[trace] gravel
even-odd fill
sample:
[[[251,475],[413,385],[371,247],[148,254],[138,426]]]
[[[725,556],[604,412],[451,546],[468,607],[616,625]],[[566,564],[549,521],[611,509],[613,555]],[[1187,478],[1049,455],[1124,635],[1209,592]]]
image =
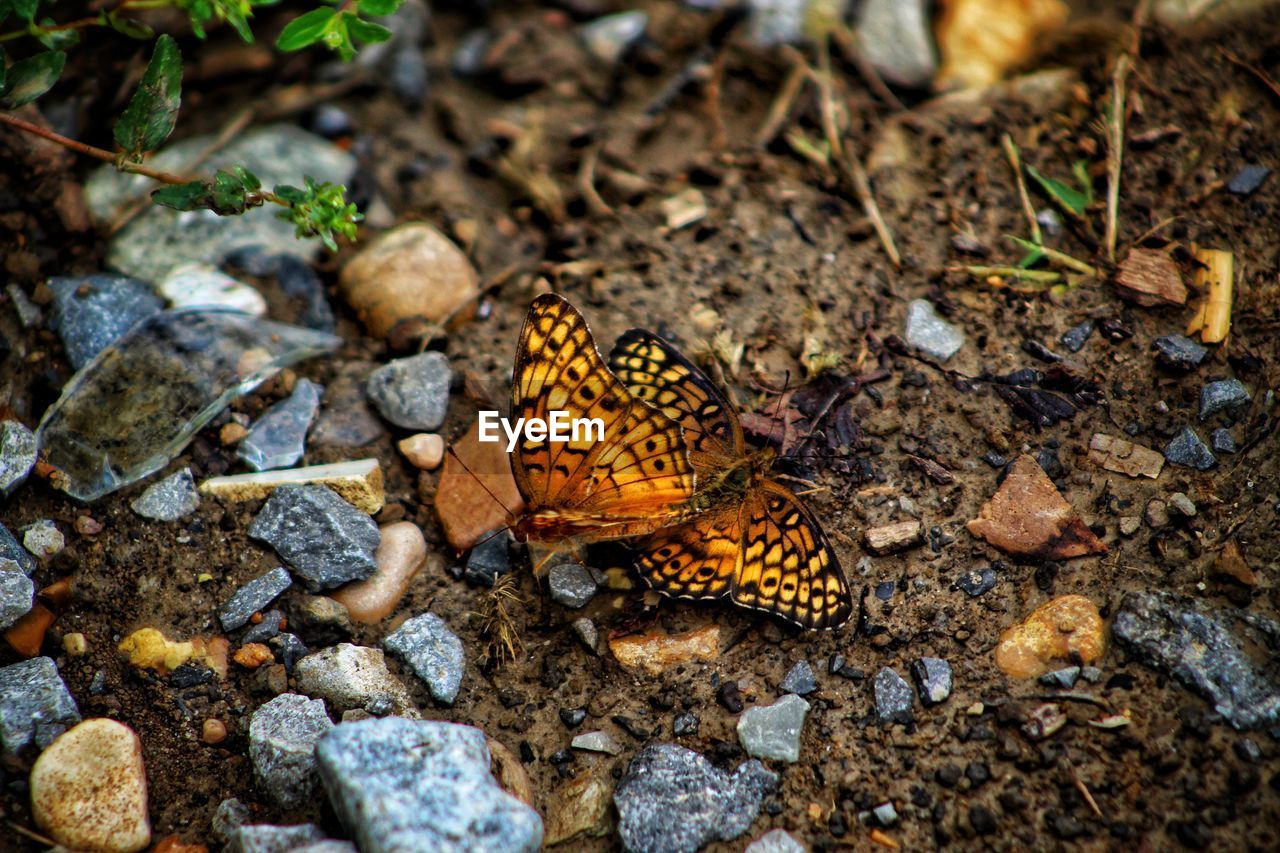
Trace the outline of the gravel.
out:
[[[1249,393],[1241,381],[1237,379],[1229,379],[1206,383],[1201,389],[1199,418],[1203,421],[1222,411],[1238,408],[1248,403],[1251,398]]]
[[[548,587],[551,598],[561,605],[575,609],[585,606],[595,595],[597,588],[596,582],[588,569],[580,563],[570,561],[557,564],[550,569],[548,576]]]
[[[0,629],[6,629],[32,609],[34,603],[35,587],[29,577],[19,569],[18,564],[12,560],[0,559]]]
[[[926,707],[943,703],[952,693],[952,668],[946,660],[934,657],[923,657],[912,663],[911,674],[916,684],[922,702]]]
[[[886,667],[878,671],[873,682],[873,689],[877,718],[882,724],[894,722],[909,723],[913,718],[914,694],[909,684],[893,669]]]
[[[385,419],[400,427],[422,432],[434,432],[443,425],[448,405],[451,373],[446,356],[438,352],[427,352],[419,355],[392,361],[374,371],[367,380],[366,391],[370,399]]]
[[[184,468],[146,488],[141,495],[132,501],[130,505],[134,512],[143,517],[159,521],[172,522],[192,513],[199,507],[199,497],[190,468]]]
[[[306,695],[325,699],[337,713],[359,708],[377,716],[393,713],[417,719],[418,713],[406,688],[388,669],[382,651],[372,648],[343,643],[304,657],[295,667],[297,690]]]
[[[1216,458],[1192,427],[1186,426],[1167,445],[1164,452],[1167,461],[1173,464],[1205,471],[1217,464]]]
[[[50,325],[61,337],[68,360],[77,371],[100,352],[140,321],[164,308],[164,303],[149,284],[122,275],[98,274],[80,277],[52,277],[47,282],[53,297],[53,311]]]
[[[645,748],[632,760],[614,792],[614,800],[619,816],[619,831],[624,849],[633,853],[691,853],[714,840],[731,841],[747,831],[757,816],[765,795],[777,789],[779,777],[755,759],[743,762],[732,775],[718,769],[699,753],[673,744],[657,744]]]
[[[383,644],[385,649],[408,666],[415,675],[426,684],[433,700],[443,705],[452,705],[458,694],[464,672],[464,652],[462,642],[439,615],[429,612],[407,619],[399,629],[384,639]]]
[[[249,752],[259,784],[282,809],[298,809],[313,801],[319,783],[314,754],[315,743],[334,726],[326,714],[324,701],[286,692],[274,698],[257,709],[252,716],[249,729]]]
[[[491,758],[484,733],[477,728],[453,723],[386,718],[339,724],[319,741],[315,754],[330,803],[361,851],[444,851],[497,850],[532,853],[540,849],[543,836],[542,820],[534,810],[502,789],[490,773]]]
[[[807,701],[795,694],[787,694],[770,705],[753,707],[743,712],[738,720],[737,733],[744,750],[753,757],[794,763],[799,760],[801,747],[801,735],[806,716],[811,706]]]
[[[36,560],[19,542],[12,532],[0,522],[0,560],[9,560],[15,562],[20,570],[28,576],[37,568]]]
[[[240,628],[246,624],[255,612],[261,611],[292,585],[292,579],[288,571],[282,567],[278,567],[242,585],[219,611],[219,618],[225,632]]]
[[[248,529],[249,536],[271,545],[304,582],[308,590],[313,592],[368,578],[378,568],[374,556],[380,537],[377,527],[369,517],[324,486],[287,484],[276,488]]]
[[[932,303],[923,299],[916,299],[909,302],[905,333],[907,343],[923,352],[944,362],[952,357],[963,345],[965,340],[963,332],[955,326],[937,315]]]
[[[814,692],[818,687],[812,667],[808,660],[801,660],[792,666],[781,683],[780,688],[783,692],[795,694],[801,696],[806,696]]]
[[[0,742],[5,756],[14,756],[33,743],[41,751],[67,729],[79,722],[81,718],[76,702],[67,689],[53,660],[48,657],[37,657],[0,668]]]
[[[1208,349],[1200,344],[1181,334],[1176,334],[1157,338],[1153,343],[1157,352],[1157,360],[1165,366],[1179,370],[1189,370],[1199,365],[1208,353]]]
[[[23,424],[14,420],[0,421],[0,497],[9,495],[26,480],[37,459],[37,444],[34,434]]]

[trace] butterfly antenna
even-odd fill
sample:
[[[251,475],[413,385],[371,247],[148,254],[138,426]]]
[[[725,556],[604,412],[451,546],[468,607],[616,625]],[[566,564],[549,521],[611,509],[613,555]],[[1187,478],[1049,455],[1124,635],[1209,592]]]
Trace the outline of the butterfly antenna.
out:
[[[456,450],[451,446],[446,450],[452,457],[463,469],[485,492],[492,500],[500,506],[509,517],[516,515],[485,483],[478,475],[473,472],[456,452]]]
[[[784,375],[784,384],[777,401],[766,440],[772,444],[773,438],[774,425],[781,420],[782,414],[782,404],[788,390],[791,372],[788,368]],[[785,423],[783,429],[783,442],[786,437]]]

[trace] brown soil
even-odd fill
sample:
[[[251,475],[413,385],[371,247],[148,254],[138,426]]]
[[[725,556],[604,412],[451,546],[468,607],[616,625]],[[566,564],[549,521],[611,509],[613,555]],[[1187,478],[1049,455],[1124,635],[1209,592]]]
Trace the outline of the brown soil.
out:
[[[999,632],[1054,595],[1083,593],[1109,615],[1127,591],[1164,588],[1275,619],[1280,463],[1262,397],[1276,379],[1280,180],[1243,199],[1217,187],[1248,162],[1279,167],[1280,97],[1222,55],[1224,48],[1280,78],[1280,28],[1275,20],[1187,38],[1148,30],[1134,82],[1130,138],[1167,126],[1177,131],[1126,152],[1119,220],[1119,256],[1142,235],[1233,250],[1241,275],[1230,342],[1185,378],[1159,371],[1149,348],[1154,337],[1184,330],[1189,310],[1132,308],[1119,300],[1108,276],[1052,298],[991,288],[949,268],[973,261],[953,248],[952,234],[969,231],[998,264],[1018,257],[1001,235],[1027,232],[1000,138],[1010,132],[1029,162],[1057,177],[1083,157],[1104,188],[1104,140],[1097,126],[1113,55],[1131,8],[1081,14],[1049,59],[1079,73],[1067,86],[894,115],[870,96],[849,67],[857,150],[876,152],[871,178],[905,263],[892,268],[857,200],[836,179],[775,144],[751,145],[789,68],[782,58],[745,47],[740,33],[713,54],[724,65],[718,101],[694,83],[646,115],[720,19],[651,2],[650,40],[620,73],[587,62],[559,14],[525,4],[493,14],[486,27],[525,34],[491,82],[456,80],[447,67],[459,39],[475,22],[447,9],[434,14],[429,101],[416,113],[372,89],[336,101],[353,116],[363,160],[398,220],[427,219],[451,234],[476,234],[469,251],[488,287],[483,310],[443,345],[455,369],[503,399],[520,321],[538,282],[549,282],[584,310],[603,349],[630,325],[650,326],[698,353],[694,306],[711,306],[745,356],[726,376],[743,408],[773,413],[778,397],[761,389],[799,383],[805,335],[842,357],[840,376],[886,368],[891,376],[849,403],[853,440],[825,442],[823,458],[783,466],[821,487],[808,498],[830,533],[864,613],[839,633],[799,633],[748,612],[602,593],[585,611],[605,630],[651,620],[671,630],[718,622],[733,643],[718,660],[646,678],[586,652],[567,625],[580,614],[557,606],[521,564],[520,658],[496,668],[475,616],[485,595],[442,570],[453,561],[431,507],[436,475],[411,472],[388,435],[365,451],[309,451],[308,464],[377,454],[387,472],[389,511],[419,522],[437,555],[400,607],[403,614],[431,607],[448,618],[467,646],[468,671],[455,707],[438,710],[412,681],[426,715],[478,725],[516,752],[527,741],[535,803],[544,816],[557,810],[567,781],[547,759],[570,741],[558,709],[588,707],[586,729],[608,729],[627,747],[620,757],[579,755],[567,773],[620,773],[643,743],[671,740],[671,716],[689,708],[702,718],[699,735],[679,740],[728,766],[742,761],[733,715],[716,701],[713,680],[738,679],[748,702],[770,702],[790,665],[808,658],[820,676],[798,765],[778,765],[783,784],[746,837],[712,849],[737,849],[771,827],[784,827],[817,849],[871,844],[857,813],[890,799],[903,819],[887,833],[909,849],[1072,846],[1262,850],[1280,847],[1280,745],[1258,732],[1264,765],[1246,763],[1232,747],[1242,740],[1199,697],[1113,649],[1099,663],[1109,681],[1079,688],[1134,720],[1118,732],[1090,728],[1096,707],[1067,702],[1071,723],[1047,741],[1029,741],[1018,729],[1040,686],[1006,679],[992,662]],[[204,502],[195,517],[174,525],[140,520],[127,506],[141,486],[80,508],[36,479],[0,505],[0,519],[12,529],[48,517],[68,534],[68,548],[36,573],[41,585],[70,574],[75,598],[45,642],[85,716],[110,716],[132,725],[144,743],[155,835],[205,841],[214,807],[229,796],[253,805],[255,821],[335,820],[327,811],[280,814],[256,791],[246,751],[249,716],[271,694],[261,678],[235,667],[224,682],[181,690],[127,666],[113,650],[125,633],[148,624],[178,638],[215,633],[217,607],[240,585],[278,562],[244,533],[257,507]],[[1114,344],[1097,332],[1074,360],[1106,400],[1044,430],[1016,417],[986,383],[962,381],[886,348],[915,297],[930,297],[967,331],[968,345],[946,366],[968,377],[1043,366],[1020,348],[1028,340],[1062,351],[1057,336],[1085,318],[1116,318],[1133,336]],[[981,456],[1056,451],[1061,492],[1112,549],[1105,558],[1014,564],[964,530],[996,487],[997,473]],[[1135,441],[1158,448],[1194,415],[1203,381],[1234,374],[1259,391],[1235,435],[1245,449],[1206,474],[1169,466],[1155,483],[1100,471],[1086,459],[1090,435],[1143,425]],[[0,249],[8,278],[36,296],[44,276],[96,270],[101,240],[67,230],[50,176],[0,172]],[[956,692],[907,727],[876,725],[869,683],[827,673],[834,653],[868,675],[932,654],[952,662]],[[21,333],[6,307],[0,322],[32,357],[0,356],[0,406],[33,425],[71,373],[51,332]],[[495,140],[507,123],[542,130],[535,156],[566,191],[561,221],[494,174]],[[219,126],[252,91],[243,79],[191,86],[188,131]],[[863,529],[904,519],[900,497],[917,506],[928,541],[899,555],[864,558]],[[1117,521],[1178,490],[1193,496],[1202,513],[1187,523],[1121,537]],[[1203,535],[1230,528],[1262,580],[1253,590],[1213,577]],[[392,355],[343,313],[341,353],[302,365],[298,374],[328,383],[346,363]],[[669,234],[659,202],[692,185],[704,194],[708,217]],[[178,459],[200,478],[228,467],[214,424]],[[1100,264],[1101,212],[1090,212],[1088,226],[1068,226],[1052,245]],[[3,818],[30,827],[23,765],[10,766],[0,796]],[[613,217],[584,202],[576,177],[584,157],[599,149],[598,188]],[[1000,583],[977,599],[952,587],[963,572],[995,565]],[[226,722],[231,736],[215,748],[200,742],[201,721],[214,714]],[[459,387],[445,434],[461,435],[474,409]],[[88,637],[89,656],[67,659],[60,636],[76,630]],[[909,457],[932,459],[955,475],[945,486],[931,481]],[[86,512],[106,526],[97,537],[75,535],[71,523]],[[817,137],[819,115],[806,95],[795,123]],[[996,820],[996,834],[976,836],[971,816],[983,808]],[[97,110],[112,97],[86,75],[81,87]],[[592,556],[598,566],[626,565],[626,552],[609,548]],[[255,414],[273,399],[269,388],[235,406]],[[655,732],[645,740],[621,730],[617,714]],[[360,628],[354,642],[377,644],[387,627]],[[279,60],[282,78],[302,74],[304,59]],[[104,669],[107,691],[91,696],[89,682]],[[614,835],[580,846],[614,848]],[[892,581],[888,602],[871,591]]]

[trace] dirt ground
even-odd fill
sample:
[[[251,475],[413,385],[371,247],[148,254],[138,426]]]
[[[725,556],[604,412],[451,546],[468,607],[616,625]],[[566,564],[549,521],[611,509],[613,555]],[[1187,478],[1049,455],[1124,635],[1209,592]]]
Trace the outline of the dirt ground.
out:
[[[334,101],[351,116],[364,175],[400,221],[426,219],[464,242],[487,288],[480,311],[440,342],[456,372],[503,396],[520,322],[535,289],[551,284],[582,309],[603,349],[628,326],[652,327],[697,354],[709,350],[695,320],[710,307],[742,358],[719,367],[743,408],[773,412],[780,386],[800,384],[805,338],[841,357],[837,377],[885,368],[889,376],[844,404],[845,435],[820,442],[823,458],[787,461],[781,469],[819,486],[807,499],[824,522],[864,611],[837,633],[802,633],[732,607],[645,603],[641,595],[599,594],[585,612],[606,631],[647,618],[670,630],[719,623],[733,642],[718,660],[644,677],[585,651],[568,624],[583,613],[557,606],[519,560],[521,657],[496,667],[475,615],[485,594],[444,571],[460,561],[444,542],[432,505],[436,476],[411,470],[388,435],[364,450],[309,449],[307,464],[376,455],[387,473],[388,510],[421,524],[435,555],[398,612],[432,609],[447,616],[467,647],[467,673],[454,708],[434,709],[421,685],[408,677],[427,716],[475,724],[518,753],[528,744],[535,804],[545,817],[558,809],[570,777],[597,772],[616,779],[644,743],[672,741],[671,716],[690,709],[702,720],[698,735],[677,740],[730,768],[745,758],[715,684],[736,678],[747,701],[771,702],[790,665],[807,658],[819,675],[798,764],[777,766],[783,782],[747,836],[708,849],[731,850],[778,826],[818,849],[872,846],[858,813],[891,800],[902,820],[884,832],[907,848],[1280,848],[1280,743],[1260,731],[1261,764],[1242,760],[1237,733],[1194,694],[1112,648],[1100,662],[1104,681],[1077,688],[1133,720],[1114,732],[1086,726],[1096,707],[1067,702],[1071,723],[1046,741],[1029,741],[1018,728],[1041,685],[1005,678],[992,661],[999,632],[1054,595],[1082,593],[1109,616],[1127,591],[1165,589],[1275,619],[1280,458],[1262,396],[1277,380],[1280,285],[1280,182],[1273,176],[1248,198],[1220,188],[1247,162],[1280,167],[1280,98],[1223,51],[1280,78],[1280,18],[1190,37],[1148,28],[1132,82],[1130,132],[1119,211],[1119,256],[1140,237],[1230,249],[1241,272],[1230,341],[1188,376],[1158,369],[1151,340],[1185,330],[1187,308],[1136,308],[1119,299],[1101,248],[1101,208],[1050,239],[1059,250],[1103,266],[1104,274],[1058,297],[993,288],[954,268],[965,263],[1010,264],[1018,254],[1002,237],[1028,229],[1000,140],[1008,132],[1040,171],[1064,177],[1072,160],[1087,159],[1099,190],[1106,184],[1100,112],[1133,3],[1084,6],[1037,66],[1070,69],[1072,75],[898,113],[868,93],[853,69],[838,63],[856,115],[853,132],[904,263],[893,268],[858,200],[836,176],[794,155],[782,141],[754,142],[790,66],[784,54],[751,48],[723,17],[653,2],[647,39],[619,70],[585,60],[563,11],[513,3],[480,20],[448,7],[433,10],[426,104],[412,111],[377,86],[365,86]],[[216,633],[216,610],[237,587],[279,562],[245,533],[256,507],[204,500],[195,516],[174,525],[143,520],[128,508],[141,485],[82,508],[35,479],[0,505],[0,519],[12,529],[49,517],[68,535],[68,548],[38,570],[39,586],[70,575],[75,595],[44,643],[86,716],[111,716],[132,725],[143,741],[155,835],[208,841],[212,811],[227,796],[251,804],[256,821],[319,820],[340,831],[328,810],[281,814],[255,789],[246,747],[250,713],[273,694],[263,680],[234,666],[226,681],[183,689],[130,668],[113,650],[125,633],[149,624],[176,638]],[[1102,389],[1103,402],[1042,430],[1015,416],[990,388],[894,353],[885,341],[902,333],[909,299],[930,297],[969,341],[946,367],[970,378],[1043,365],[1022,349],[1029,340],[1062,352],[1057,337],[1084,319],[1113,319],[1131,335],[1114,342],[1098,331],[1071,361]],[[1053,479],[1111,550],[1105,557],[1025,565],[1008,559],[965,531],[998,482],[983,454],[1048,451],[1062,464]],[[1159,449],[1194,416],[1202,383],[1236,375],[1257,392],[1236,433],[1244,450],[1205,474],[1168,465],[1158,481],[1128,479],[1087,461],[1089,436],[1139,424],[1135,441]],[[54,211],[55,177],[0,169],[0,246],[6,277],[33,295],[47,275],[95,272],[105,244],[92,234],[70,233]],[[35,356],[0,355],[0,405],[33,426],[71,372],[52,332],[22,332],[5,306],[0,323]],[[876,724],[869,677],[886,665],[903,674],[923,654],[946,658],[954,669],[954,695],[907,726]],[[187,133],[218,126],[256,90],[246,74],[192,83]],[[563,212],[533,198],[498,168],[515,128],[538,135],[532,160],[563,188]],[[562,771],[548,760],[571,740],[558,709],[582,707],[626,747],[618,757],[581,754]],[[296,372],[326,384],[348,364],[398,355],[368,338],[332,290],[345,348]],[[461,38],[477,25],[515,37],[494,74],[460,80],[448,68]],[[904,518],[904,495],[929,531],[924,544],[888,557],[865,553],[863,530]],[[1177,491],[1192,496],[1201,514],[1183,524],[1121,536],[1118,519]],[[1210,575],[1218,533],[1230,527],[1262,580],[1251,590]],[[201,478],[233,467],[214,422],[176,462]],[[707,217],[679,231],[665,228],[661,201],[692,186],[704,195]],[[3,768],[2,818],[30,828],[23,766]],[[444,434],[460,436],[476,408],[458,383]],[[994,566],[999,583],[977,598],[953,587],[962,574]],[[706,44],[717,86],[679,80],[688,62]],[[791,123],[816,135],[821,121],[811,94],[797,102]],[[90,127],[111,94],[86,77],[81,89]],[[231,736],[216,747],[200,742],[201,721],[213,714],[227,722]],[[68,660],[59,639],[72,630],[86,634],[90,654]],[[276,61],[282,86],[307,74],[306,56]],[[955,475],[945,486],[931,481],[909,457],[932,459]],[[600,203],[583,197],[582,162],[594,156]],[[73,519],[89,513],[106,527],[95,537],[74,534]],[[273,400],[270,387],[233,407],[255,415]],[[868,678],[850,679],[827,671],[835,653]],[[386,625],[358,628],[353,642],[377,645]],[[594,553],[596,566],[626,565],[625,551]],[[960,253],[955,234],[969,234],[987,257]],[[330,285],[351,248],[321,265]],[[617,834],[569,846],[614,849]],[[653,733],[645,739],[622,729],[618,715]],[[106,671],[105,692],[88,689],[97,671]]]

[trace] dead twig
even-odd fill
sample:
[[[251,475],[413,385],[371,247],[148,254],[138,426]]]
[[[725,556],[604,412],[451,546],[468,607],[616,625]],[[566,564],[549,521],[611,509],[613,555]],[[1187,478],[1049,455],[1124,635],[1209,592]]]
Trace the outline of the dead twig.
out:
[[[1092,794],[1073,764],[1069,764],[1069,770],[1075,787],[1081,795],[1097,818],[1103,818],[1103,814]]]
[[[1111,101],[1106,123],[1107,161],[1107,196],[1105,242],[1108,261],[1114,263],[1118,229],[1118,213],[1125,130],[1125,83],[1132,64],[1131,56],[1127,53],[1120,56],[1113,71]]]
[[[1024,215],[1028,221],[1033,242],[1039,245],[1043,245],[1042,232],[1026,186],[1019,151],[1010,134],[1006,133],[1002,136],[1002,145],[1014,174]]]
[[[588,209],[595,215],[616,218],[617,214],[603,199],[599,194],[595,186],[595,175],[601,149],[601,143],[596,143],[588,148],[583,157],[579,166],[577,177],[578,188]]]
[[[765,146],[775,138],[788,118],[790,111],[809,75],[803,61],[796,62],[793,56],[793,65],[774,99],[764,122],[755,135],[755,144],[760,147]]]
[[[871,92],[895,112],[906,112],[906,107],[894,94],[884,81],[871,63],[867,61],[862,52],[860,40],[856,33],[842,21],[837,21],[831,30],[831,34],[845,58],[853,64]]]
[[[1218,51],[1229,62],[1250,72],[1274,94],[1280,99],[1280,87],[1260,68],[1241,59],[1235,54],[1223,47],[1219,47]]]

